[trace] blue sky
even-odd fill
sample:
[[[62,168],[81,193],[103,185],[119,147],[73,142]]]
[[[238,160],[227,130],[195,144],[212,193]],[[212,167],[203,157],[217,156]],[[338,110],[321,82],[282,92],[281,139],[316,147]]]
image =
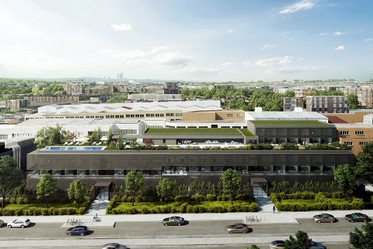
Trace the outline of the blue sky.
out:
[[[131,79],[187,80],[198,81],[272,81],[276,80],[350,78],[358,80],[368,80],[373,78],[373,18],[371,14],[373,7],[373,1],[368,0],[188,0],[65,0],[0,0],[0,77],[38,77],[45,78],[90,76],[115,78],[119,72],[123,72],[124,77]]]

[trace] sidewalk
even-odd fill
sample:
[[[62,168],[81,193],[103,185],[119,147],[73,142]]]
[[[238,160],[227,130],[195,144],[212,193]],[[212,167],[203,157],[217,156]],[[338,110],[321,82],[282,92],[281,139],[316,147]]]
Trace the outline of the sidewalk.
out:
[[[361,212],[366,214],[371,217],[373,217],[373,210],[350,210],[338,211],[332,210],[334,211],[321,211],[299,212],[288,212],[266,213],[259,213],[255,212],[251,213],[202,213],[194,214],[196,213],[178,214],[155,214],[121,215],[109,215],[97,216],[102,220],[99,222],[93,222],[94,215],[88,215],[74,216],[70,215],[62,216],[29,216],[30,220],[35,223],[61,223],[62,227],[68,219],[80,219],[83,221],[89,221],[89,226],[115,226],[116,222],[161,222],[163,218],[173,215],[178,215],[183,216],[186,220],[191,221],[225,220],[233,222],[245,222],[247,217],[256,219],[256,221],[249,222],[250,225],[263,224],[290,224],[299,223],[296,219],[311,219],[315,215],[323,212],[332,214],[339,219],[343,219],[346,214],[354,212]],[[0,219],[7,223],[18,217],[12,216],[2,216]]]

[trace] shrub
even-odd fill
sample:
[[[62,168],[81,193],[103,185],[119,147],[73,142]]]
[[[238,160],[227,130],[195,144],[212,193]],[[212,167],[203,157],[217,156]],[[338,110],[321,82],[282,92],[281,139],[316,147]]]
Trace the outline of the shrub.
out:
[[[206,200],[209,201],[215,201],[216,199],[216,195],[211,194],[207,194],[206,196]]]
[[[195,194],[191,196],[190,199],[197,202],[200,202],[204,200],[204,196],[200,194]]]

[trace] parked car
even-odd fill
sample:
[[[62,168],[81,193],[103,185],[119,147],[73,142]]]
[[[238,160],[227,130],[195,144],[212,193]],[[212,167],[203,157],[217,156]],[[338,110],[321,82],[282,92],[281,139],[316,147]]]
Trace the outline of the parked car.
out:
[[[104,245],[103,245],[102,249],[130,249],[124,245],[117,243],[109,243]]]
[[[18,218],[16,219],[11,222],[7,223],[7,225],[9,228],[20,227],[20,228],[24,228],[30,225],[31,223],[30,219],[26,218]]]
[[[285,241],[281,240],[274,240],[276,241],[272,241],[269,246],[270,248],[271,249],[281,249],[285,248]],[[326,249],[326,248],[323,244],[319,242],[315,242],[311,240],[309,247],[309,249]]]
[[[240,223],[237,223],[230,225],[226,227],[227,231],[230,233],[248,233],[250,229],[249,228],[246,224]]]
[[[162,222],[164,226],[177,226],[175,225],[180,226],[186,224],[186,222],[184,218],[179,216],[170,216],[172,217],[165,218]]]
[[[368,216],[367,215],[362,213],[356,212],[357,213],[353,213],[345,215],[345,219],[349,221],[350,222],[368,222],[373,220]]]
[[[4,221],[0,219],[0,227],[1,227],[6,223]]]
[[[76,226],[68,228],[66,232],[68,236],[77,235],[83,236],[86,235],[88,232],[88,227],[86,226]]]
[[[337,221],[337,220],[333,215],[326,213],[321,213],[321,214],[313,216],[313,220],[317,222],[318,223],[332,223]]]

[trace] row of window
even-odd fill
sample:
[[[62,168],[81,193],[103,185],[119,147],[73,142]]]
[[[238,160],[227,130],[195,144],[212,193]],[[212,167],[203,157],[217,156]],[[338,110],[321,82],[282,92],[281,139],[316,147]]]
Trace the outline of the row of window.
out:
[[[364,131],[358,130],[356,132],[355,130],[355,135],[359,136],[363,136],[364,135]],[[341,133],[339,134],[344,135],[349,135],[349,131],[343,130],[339,132]]]
[[[321,172],[333,172],[335,166],[255,166],[253,167],[233,167],[238,171],[243,174],[247,174],[251,172],[283,173],[292,172],[294,173],[299,172],[314,172],[312,173]],[[140,170],[144,176],[151,175],[184,175],[196,173],[221,173],[225,171],[228,167],[219,166],[217,167],[179,167],[176,166],[172,167],[164,167],[163,170]],[[130,171],[124,170],[37,170],[32,173],[34,175],[42,175],[46,173],[52,174],[54,176],[122,176],[126,175]]]
[[[353,142],[347,141],[349,142],[345,142],[343,143],[349,146],[352,146],[353,144]],[[359,146],[363,146],[368,142],[359,142]]]

